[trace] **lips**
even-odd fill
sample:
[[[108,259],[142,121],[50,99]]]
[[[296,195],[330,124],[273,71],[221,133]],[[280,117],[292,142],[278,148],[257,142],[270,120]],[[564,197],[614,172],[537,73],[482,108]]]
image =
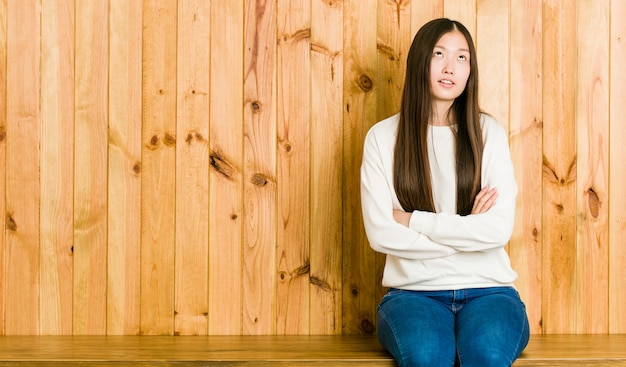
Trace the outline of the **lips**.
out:
[[[441,79],[440,81],[439,79],[439,83],[446,85],[450,85],[451,86],[455,84],[454,82],[448,79]]]

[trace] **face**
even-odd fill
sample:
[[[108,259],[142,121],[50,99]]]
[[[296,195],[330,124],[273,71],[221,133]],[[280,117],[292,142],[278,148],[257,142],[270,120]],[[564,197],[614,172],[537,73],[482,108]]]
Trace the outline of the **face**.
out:
[[[458,31],[453,31],[443,35],[437,42],[433,50],[430,66],[430,83],[433,102],[440,107],[447,109],[453,103],[454,99],[461,95],[465,88],[470,74],[470,53],[468,44],[463,34]]]

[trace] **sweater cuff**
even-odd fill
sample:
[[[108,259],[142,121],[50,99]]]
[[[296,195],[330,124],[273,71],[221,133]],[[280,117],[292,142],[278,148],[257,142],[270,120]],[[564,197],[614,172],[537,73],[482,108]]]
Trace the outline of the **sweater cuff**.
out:
[[[417,210],[412,212],[411,217],[409,221],[409,228],[419,233],[424,235],[428,235],[427,227],[431,227],[427,224],[430,222],[430,215],[433,213],[418,211]]]

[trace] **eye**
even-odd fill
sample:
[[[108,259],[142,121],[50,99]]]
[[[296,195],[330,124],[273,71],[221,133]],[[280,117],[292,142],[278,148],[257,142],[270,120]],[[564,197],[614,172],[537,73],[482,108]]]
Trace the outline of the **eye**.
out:
[[[468,56],[464,55],[459,55],[458,58],[460,61],[466,61],[470,58]]]
[[[440,51],[434,51],[433,53],[433,57],[442,57],[443,55],[444,54]]]

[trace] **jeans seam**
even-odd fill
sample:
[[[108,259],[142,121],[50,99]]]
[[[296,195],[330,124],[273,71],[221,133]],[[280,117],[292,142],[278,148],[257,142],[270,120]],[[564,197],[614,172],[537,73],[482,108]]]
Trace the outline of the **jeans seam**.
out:
[[[525,306],[523,302],[518,297],[518,300],[521,304],[522,313],[521,318],[524,326],[522,328],[519,333],[517,342],[516,347],[516,351],[518,350],[520,351],[513,358],[513,359],[509,361],[509,365],[510,367],[517,358],[518,358],[522,351],[522,350],[519,350],[520,349],[522,339],[522,335],[524,335],[524,332],[527,328],[529,333],[530,332],[528,323],[526,319]]]
[[[397,345],[399,345],[400,341],[396,334],[395,328],[390,326],[391,325],[384,312],[379,310],[379,316],[384,319],[385,323],[387,324],[390,331],[393,336],[395,343],[397,347],[398,353],[402,363],[399,364],[404,365],[404,362],[405,358],[403,354],[403,349],[405,348],[401,348]]]

